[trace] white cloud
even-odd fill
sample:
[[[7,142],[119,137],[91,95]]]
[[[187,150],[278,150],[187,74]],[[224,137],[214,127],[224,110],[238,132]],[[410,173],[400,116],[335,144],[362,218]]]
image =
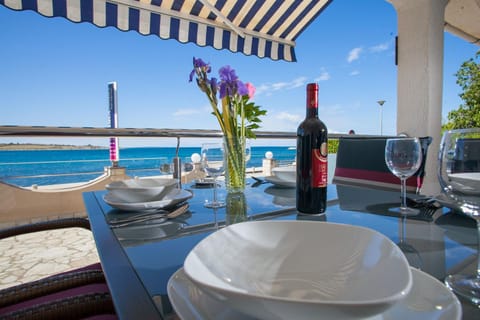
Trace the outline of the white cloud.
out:
[[[290,84],[288,88],[291,89],[305,86],[306,82],[307,82],[307,78],[305,77],[299,77],[290,82]]]
[[[321,70],[321,74],[316,78],[313,80],[316,82],[322,81],[326,81],[330,79],[330,75],[323,67]]]
[[[200,113],[200,110],[198,109],[180,109],[173,113],[173,116],[178,117],[183,116],[181,117],[186,116],[198,114]]]
[[[269,113],[267,117],[262,118],[261,130],[266,131],[290,131],[295,132],[299,124],[304,118],[304,114],[296,114],[284,111],[280,112],[273,112]]]
[[[384,43],[380,44],[373,46],[369,48],[369,51],[374,53],[376,52],[380,52],[385,51],[389,49],[389,44],[387,43]]]
[[[277,82],[279,83],[275,83],[270,86],[270,90],[271,90],[275,91],[285,89],[283,88],[288,87],[288,83],[284,82]]]
[[[361,73],[357,70],[355,70],[351,72],[350,75],[351,76],[356,76],[360,74]]]
[[[269,95],[273,91],[283,90],[288,89],[292,89],[305,86],[308,80],[308,78],[303,76],[301,76],[287,82],[280,82],[268,84],[262,84],[257,87],[256,88],[256,95],[263,94]]]
[[[363,48],[359,47],[356,48],[352,49],[349,53],[347,59],[348,63],[350,63],[358,59],[359,59],[361,52],[362,54]]]
[[[293,114],[286,112],[280,112],[276,117],[277,119],[282,120],[286,120],[286,121],[298,123],[302,118],[301,116],[297,114]]]
[[[261,85],[256,87],[256,91],[255,94],[257,95],[261,94],[265,92],[268,92],[270,90],[270,86],[266,84],[261,84]]]

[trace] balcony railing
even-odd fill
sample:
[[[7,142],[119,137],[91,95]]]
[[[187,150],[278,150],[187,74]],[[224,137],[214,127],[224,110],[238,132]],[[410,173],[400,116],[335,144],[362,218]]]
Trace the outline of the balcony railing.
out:
[[[88,182],[83,188],[66,188],[59,190],[32,187],[27,189],[12,187],[0,183],[0,194],[3,195],[0,199],[3,210],[0,214],[0,223],[13,223],[69,216],[84,215],[82,192],[101,189],[109,182],[126,176],[124,171],[118,175],[109,168],[104,170],[102,177]],[[105,137],[136,138],[177,139],[174,143],[175,157],[179,157],[180,147],[183,138],[199,139],[199,146],[204,138],[217,138],[222,137],[222,132],[218,130],[184,129],[127,128],[64,127],[38,126],[0,126],[0,137],[64,138],[68,144],[68,138],[100,138]],[[256,132],[257,140],[268,139],[284,139],[292,141],[291,146],[295,145],[296,132],[259,131]],[[58,172],[59,176],[66,176],[79,173],[73,172]],[[336,139],[343,134],[329,134],[329,139]],[[101,174],[100,170],[93,172],[87,172],[91,174]],[[157,164],[155,164],[155,170],[159,170]],[[182,155],[183,160],[188,155]],[[137,168],[142,170],[149,168]],[[36,172],[37,176],[42,174]],[[105,161],[109,162],[108,157]]]
[[[222,136],[222,132],[218,130],[180,129],[129,128],[115,128],[71,127],[27,126],[0,126],[0,137],[14,136],[19,137],[44,137],[64,138],[75,137],[90,138],[111,137],[134,138],[159,138],[176,139],[176,148],[174,157],[182,159],[183,163],[188,162],[189,154],[180,154],[181,139],[188,138],[218,138]],[[98,161],[98,166],[93,170],[72,172],[70,170],[45,174],[41,172],[35,172],[35,174],[4,174],[0,177],[3,181],[25,187],[34,184],[41,184],[69,182],[76,177],[83,176],[79,181],[87,181],[102,174],[101,168],[111,164],[107,157],[103,159],[85,160],[65,160],[69,162],[84,161],[87,165],[88,161]],[[144,159],[127,157],[120,159],[121,165],[127,169],[128,174],[136,176],[148,176],[161,174],[158,169],[162,163],[173,160],[163,157]],[[257,131],[257,139],[286,139],[291,140],[296,139],[296,133],[289,132]],[[279,163],[294,161],[294,154],[291,159],[278,159]],[[36,164],[31,162],[22,164],[25,168]],[[341,135],[332,134],[329,138],[335,138]],[[257,162],[254,167],[262,167]],[[51,163],[52,166],[57,164],[56,161]],[[89,169],[95,167],[88,165]],[[43,164],[48,167],[48,162]],[[292,145],[296,144],[292,141]]]

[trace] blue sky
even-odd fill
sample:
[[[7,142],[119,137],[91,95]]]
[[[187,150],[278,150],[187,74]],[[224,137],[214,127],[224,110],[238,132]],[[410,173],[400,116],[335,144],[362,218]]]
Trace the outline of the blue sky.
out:
[[[397,68],[394,63],[394,42],[397,31],[396,12],[392,5],[383,0],[334,0],[310,26],[297,39],[296,55],[299,62],[291,63],[260,58],[188,44],[181,44],[173,40],[162,40],[154,36],[143,36],[135,32],[123,32],[113,28],[99,28],[87,23],[73,23],[62,18],[46,18],[33,12],[15,12],[0,5],[0,29],[2,70],[0,74],[0,125],[100,126],[108,126],[108,105],[107,84],[114,80],[118,83],[119,127],[218,129],[216,119],[211,115],[208,101],[193,83],[187,82],[194,56],[211,63],[215,74],[220,67],[228,64],[234,68],[241,80],[253,83],[257,89],[255,102],[268,110],[268,116],[263,119],[262,130],[294,131],[305,116],[305,85],[310,82],[319,82],[319,115],[331,132],[347,132],[352,129],[361,134],[380,134],[380,108],[376,101],[385,100],[383,108],[383,134],[395,134]],[[455,75],[462,63],[472,57],[480,48],[446,32],[445,37],[443,118],[461,103]],[[157,141],[122,139],[122,145],[152,145],[161,143]],[[27,139],[3,138],[0,142],[23,142]],[[93,144],[107,144],[107,139],[100,139]],[[255,144],[267,145],[272,142],[259,141]],[[49,140],[54,143],[67,141]]]

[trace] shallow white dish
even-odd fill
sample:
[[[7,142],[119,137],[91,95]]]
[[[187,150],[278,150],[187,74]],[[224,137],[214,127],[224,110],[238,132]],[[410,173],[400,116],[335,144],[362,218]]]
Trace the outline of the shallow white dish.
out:
[[[461,319],[462,312],[461,305],[456,296],[439,281],[431,276],[415,268],[411,268],[413,283],[412,289],[406,297],[394,306],[383,313],[370,319],[387,320],[424,320],[428,319],[443,320],[457,320]],[[207,293],[189,279],[182,268],[173,274],[168,283],[167,288],[169,298],[178,316],[184,320],[204,320],[208,319],[229,320],[253,320],[254,318],[241,312],[231,308]]]
[[[480,172],[465,172],[461,173],[457,173],[449,174],[448,177],[452,180],[451,185],[453,189],[467,194],[480,194]]]
[[[281,179],[275,176],[266,176],[265,179],[266,181],[275,185],[276,186],[286,188],[295,188],[296,186],[296,180],[292,181],[289,181]]]
[[[106,203],[115,208],[120,210],[129,211],[140,211],[155,210],[170,207],[187,200],[193,196],[193,193],[190,191],[182,189],[173,189],[168,193],[160,200],[154,201],[131,203],[132,202],[127,202],[121,199],[117,198],[115,194],[109,193],[105,194],[103,198]]]
[[[184,223],[176,221],[172,221],[164,219],[160,219],[158,220],[154,220],[147,222],[144,224],[136,225],[134,224],[128,227],[118,228],[114,229],[115,234],[119,240],[145,240],[160,239],[176,234],[184,227]],[[156,227],[152,227],[153,224]]]
[[[412,276],[407,260],[399,248],[389,239],[382,234],[371,229],[342,224],[307,221],[252,221],[231,225],[219,230],[205,238],[191,250],[184,263],[185,274],[199,287],[231,307],[249,315],[263,319],[318,319],[319,314],[328,319],[357,319],[380,314],[405,297],[412,285]]]
[[[110,184],[106,185],[106,189],[118,199],[127,202],[135,203],[159,200],[175,188],[177,182],[175,179],[159,178],[143,178],[139,179],[129,179],[111,182]]]
[[[273,198],[272,202],[275,204],[285,206],[295,206],[296,200],[296,190],[293,188],[279,188],[275,186],[270,186],[266,188],[265,187],[264,192],[273,196]]]
[[[282,180],[287,181],[293,182],[296,181],[296,166],[286,166],[284,167],[276,167],[272,169],[272,174]]]
[[[212,178],[204,178],[202,179],[198,179],[194,182],[196,186],[206,187],[210,186],[213,187],[215,182],[216,181]]]

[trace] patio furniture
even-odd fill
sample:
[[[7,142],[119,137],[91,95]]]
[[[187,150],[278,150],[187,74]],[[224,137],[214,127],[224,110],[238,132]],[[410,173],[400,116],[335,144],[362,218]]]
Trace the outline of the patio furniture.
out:
[[[385,148],[386,140],[390,137],[340,137],[337,155],[335,172],[332,182],[337,185],[337,190],[340,209],[364,212],[380,212],[386,215],[398,215],[387,210],[399,206],[400,200],[400,180],[390,172],[385,162]],[[421,137],[421,141],[423,158],[421,166],[414,175],[407,180],[407,191],[411,196],[420,193],[424,177],[427,152],[432,139],[431,137]],[[420,215],[413,217],[417,219],[433,221],[432,212],[424,208]]]
[[[100,262],[80,268],[57,274],[38,280],[18,285],[0,290],[0,319],[79,319],[94,316],[99,316],[103,319],[116,319],[115,311],[109,289],[106,283]],[[90,230],[90,222],[84,218],[67,218],[11,227],[0,231],[0,240],[35,232],[67,228],[78,227]]]
[[[84,200],[91,223],[98,251],[119,317],[123,319],[169,319],[176,316],[169,299],[167,292],[168,281],[182,266],[187,255],[198,242],[234,220],[235,210],[230,210],[228,206],[214,211],[203,208],[203,202],[211,196],[211,189],[196,188],[192,185],[184,185],[193,191],[194,197],[189,200],[190,211],[175,219],[160,223],[141,223],[123,228],[110,228],[108,221],[129,213],[119,213],[103,201],[104,191],[88,192],[84,194]],[[285,190],[266,183],[252,187],[254,180],[248,180],[249,184],[245,190],[247,220],[309,220],[348,224],[370,228],[382,233],[398,244],[400,239],[417,250],[422,263],[422,271],[442,281],[446,275],[463,271],[467,272],[475,268],[477,254],[476,247],[477,237],[475,225],[471,219],[450,211],[446,208],[438,209],[433,221],[406,219],[381,214],[380,210],[360,212],[343,209],[339,205],[336,185],[328,185],[326,215],[316,216],[298,215],[295,209],[295,198],[291,198]],[[462,302],[464,319],[479,319],[480,310],[467,302]],[[220,189],[219,197],[226,197],[225,190]],[[398,191],[388,192],[398,197]]]
[[[385,162],[385,145],[386,141],[389,137],[348,137],[339,137],[339,144],[337,153],[335,173],[334,172],[333,183],[339,185],[358,186],[386,190],[399,190],[400,183],[399,179],[390,172]],[[422,165],[414,175],[407,180],[407,192],[414,193],[419,193],[422,186],[423,180],[425,173],[425,165],[427,156],[428,148],[432,140],[432,137],[421,137],[420,139],[422,146]]]

